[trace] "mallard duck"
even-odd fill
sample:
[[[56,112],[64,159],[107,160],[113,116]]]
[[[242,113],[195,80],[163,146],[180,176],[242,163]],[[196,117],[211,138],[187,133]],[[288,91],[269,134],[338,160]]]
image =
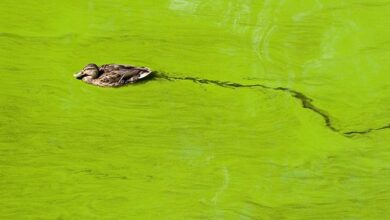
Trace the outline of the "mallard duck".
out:
[[[87,83],[99,86],[108,87],[117,87],[125,85],[130,83],[134,83],[150,75],[151,75],[152,71],[148,68],[144,67],[135,67],[130,65],[112,64],[106,64],[99,67],[95,64],[89,64],[83,68],[80,72],[74,74],[74,77]]]

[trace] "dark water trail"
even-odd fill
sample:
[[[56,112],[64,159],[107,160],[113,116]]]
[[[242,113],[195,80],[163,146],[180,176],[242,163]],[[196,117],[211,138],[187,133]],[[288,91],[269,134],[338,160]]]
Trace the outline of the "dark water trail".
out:
[[[365,130],[359,131],[342,131],[338,128],[334,126],[331,117],[328,112],[318,107],[313,104],[313,100],[301,92],[285,87],[272,87],[261,84],[242,84],[233,82],[205,79],[194,77],[181,77],[168,75],[162,72],[155,72],[154,78],[156,79],[161,78],[170,81],[191,81],[195,83],[204,84],[214,85],[226,88],[257,88],[277,91],[281,91],[287,93],[294,98],[299,100],[303,108],[307,109],[319,115],[323,118],[326,127],[333,131],[341,134],[347,137],[352,137],[356,135],[361,135],[371,133],[371,132],[386,129],[390,129],[390,124],[377,128],[369,128]]]

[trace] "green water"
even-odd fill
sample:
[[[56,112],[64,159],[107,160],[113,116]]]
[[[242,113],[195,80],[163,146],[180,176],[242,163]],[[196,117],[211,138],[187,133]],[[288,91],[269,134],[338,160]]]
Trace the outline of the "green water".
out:
[[[293,0],[286,1],[216,0],[135,0],[123,1],[91,0],[87,1],[65,0],[50,1],[2,0],[0,4],[0,163],[0,219],[266,219],[388,219],[390,202],[390,75],[390,2],[369,0]],[[72,74],[90,63],[124,63],[149,66],[178,80],[155,79],[143,84],[114,89],[97,88],[72,78]],[[290,92],[275,89],[280,86],[304,95],[319,112],[304,106],[303,101]],[[211,82],[235,82],[240,85],[263,85],[270,89],[259,87],[225,87]],[[180,80],[187,77],[195,77],[206,81]]]

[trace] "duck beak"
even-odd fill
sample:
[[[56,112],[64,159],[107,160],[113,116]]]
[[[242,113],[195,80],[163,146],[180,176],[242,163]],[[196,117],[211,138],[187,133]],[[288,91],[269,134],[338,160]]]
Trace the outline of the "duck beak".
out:
[[[76,79],[82,79],[85,75],[83,71],[81,71],[73,75]]]

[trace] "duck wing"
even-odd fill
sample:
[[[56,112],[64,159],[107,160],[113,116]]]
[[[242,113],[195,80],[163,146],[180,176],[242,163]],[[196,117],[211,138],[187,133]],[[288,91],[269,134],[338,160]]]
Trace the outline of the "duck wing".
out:
[[[94,80],[94,84],[96,84],[102,86],[119,86],[120,79],[121,79],[123,75],[120,72],[116,71],[113,71],[109,72],[105,72],[100,75],[100,77]]]
[[[135,67],[131,65],[119,64],[106,64],[102,65],[99,69],[100,72],[104,73],[111,72],[117,70],[123,70],[135,68]]]
[[[128,83],[132,83],[144,78],[151,74],[151,70],[147,68],[143,67],[135,67],[124,70],[120,70],[124,72],[123,75],[122,80],[126,81]]]
[[[130,65],[114,64],[104,64],[106,65],[102,65],[99,69],[100,75],[98,79],[95,79],[95,84],[102,86],[120,86],[129,83],[133,83],[141,79],[146,77],[151,74],[151,70],[149,68],[143,67],[135,67]]]

